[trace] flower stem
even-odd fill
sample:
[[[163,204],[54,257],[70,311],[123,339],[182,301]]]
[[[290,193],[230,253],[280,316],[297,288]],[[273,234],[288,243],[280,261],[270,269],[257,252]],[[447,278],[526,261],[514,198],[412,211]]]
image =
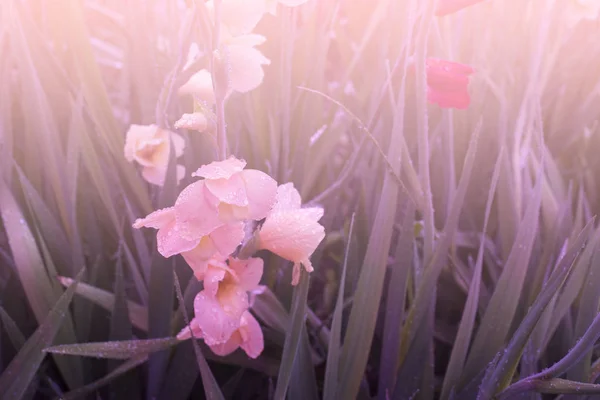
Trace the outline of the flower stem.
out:
[[[214,0],[214,19],[213,42],[213,49],[211,61],[212,79],[216,105],[217,129],[218,158],[224,161],[227,157],[227,141],[225,121],[225,109],[224,111],[225,95],[226,89],[219,86],[226,84],[226,82],[219,81],[216,76],[218,72],[214,69],[222,63],[215,63],[215,52],[219,52],[220,42],[221,3],[221,0]]]

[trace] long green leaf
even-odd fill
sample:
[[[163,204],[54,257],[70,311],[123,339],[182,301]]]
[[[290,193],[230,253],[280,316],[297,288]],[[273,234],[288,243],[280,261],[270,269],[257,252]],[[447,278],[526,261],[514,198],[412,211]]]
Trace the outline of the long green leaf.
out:
[[[68,315],[68,307],[74,294],[77,283],[84,271],[82,270],[79,274],[74,285],[63,293],[35,332],[28,340],[8,366],[0,376],[0,393],[11,398],[19,399],[23,396],[40,365],[45,356],[43,349],[51,343],[59,331],[62,323]]]
[[[139,340],[132,340],[75,344],[60,345],[49,347],[44,349],[45,352],[56,354],[70,355],[110,359],[118,359],[125,360],[135,356],[143,355],[147,355],[157,351],[168,349],[180,343],[178,339],[171,337],[166,338]]]
[[[109,311],[113,310],[115,306],[115,295],[112,293],[84,283],[79,283],[76,290],[77,294],[89,300],[95,304]],[[148,332],[148,312],[144,307],[132,301],[127,301],[128,314],[133,325],[144,332]],[[74,281],[70,278],[64,277],[58,277],[63,286],[68,287],[73,284]]]
[[[350,248],[354,227],[355,214],[353,213],[351,217],[343,264],[338,291],[338,295],[332,319],[330,337],[327,356],[323,394],[323,400],[335,400],[338,389],[338,380],[339,362],[341,343],[342,315],[343,311],[346,274]]]
[[[479,398],[483,400],[487,399],[491,399],[496,392],[503,389],[510,381],[526,344],[537,323],[552,299],[562,286],[573,268],[574,262],[585,244],[593,227],[593,219],[587,225],[562,259],[524,319],[515,333],[493,372],[487,380],[482,383]]]
[[[528,266],[534,240],[536,235],[539,218],[539,212],[541,201],[542,170],[540,170],[537,177],[537,181],[523,218],[509,257],[506,262],[499,281],[489,302],[473,344],[465,366],[463,379],[469,379],[475,376],[493,357],[502,348],[510,327],[510,323],[514,318]]]
[[[25,219],[8,187],[0,180],[0,212],[8,238],[8,241],[16,267],[16,271],[22,284],[29,303],[40,325],[46,318],[51,309],[51,305],[56,303],[61,294],[59,285],[53,285],[49,276],[50,271],[46,269],[31,231],[27,224]],[[79,362],[55,359],[59,366],[70,386],[74,387],[83,381]],[[75,334],[71,317],[67,315],[63,324],[57,334],[57,340],[63,343],[75,341]]]
[[[287,329],[281,363],[274,396],[275,400],[284,400],[287,392],[291,377],[301,338],[302,327],[305,323],[306,302],[308,293],[309,283],[309,274],[302,269],[299,284],[295,287],[292,303],[290,324]]]
[[[441,395],[441,399],[447,399],[452,389],[458,384],[465,360],[470,342],[477,313],[483,265],[483,259],[484,241],[493,202],[499,177],[502,155],[505,149],[502,149],[496,162],[489,189],[481,238],[474,272],[472,277],[468,295],[456,337],[445,374]]]

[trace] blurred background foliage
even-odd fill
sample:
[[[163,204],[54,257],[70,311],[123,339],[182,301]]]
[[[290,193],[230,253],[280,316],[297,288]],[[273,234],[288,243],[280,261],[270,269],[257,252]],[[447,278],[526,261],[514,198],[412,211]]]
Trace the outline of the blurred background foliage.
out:
[[[200,286],[179,256],[166,260],[156,253],[153,233],[131,230],[133,220],[170,203],[192,178],[158,188],[147,185],[123,155],[124,135],[129,125],[162,122],[167,127],[192,108],[191,98],[178,95],[176,88],[199,69],[208,67],[208,55],[175,74],[192,41],[204,52],[210,27],[200,20],[188,31],[182,21],[195,2],[123,0],[4,0],[0,6],[0,392],[3,398],[236,398],[344,399],[519,398],[542,399],[542,393],[569,398],[600,393],[598,352],[600,284],[599,230],[593,218],[600,206],[598,181],[600,52],[598,20],[571,19],[572,0],[488,0],[447,17],[433,17],[434,1],[311,0],[296,9],[279,8],[277,16],[265,16],[256,30],[268,39],[259,49],[270,59],[262,86],[248,94],[234,94],[227,103],[226,120],[231,152],[281,182],[293,181],[305,200],[324,206],[327,236],[312,260],[317,270],[293,291],[289,285],[291,267],[265,254],[267,292],[258,296],[253,310],[265,328],[265,352],[254,361],[239,352],[219,358],[199,343],[210,370],[193,351],[191,342],[164,348],[162,342],[127,342],[122,346],[78,349],[94,358],[44,353],[52,345],[171,337],[185,325],[172,271],[176,271],[187,313]],[[407,70],[409,55],[419,64],[428,56],[469,64],[477,70],[470,81],[471,105],[468,110],[453,111],[426,104],[425,72]],[[190,172],[216,158],[212,140],[203,134],[182,132],[188,145],[182,162]]]

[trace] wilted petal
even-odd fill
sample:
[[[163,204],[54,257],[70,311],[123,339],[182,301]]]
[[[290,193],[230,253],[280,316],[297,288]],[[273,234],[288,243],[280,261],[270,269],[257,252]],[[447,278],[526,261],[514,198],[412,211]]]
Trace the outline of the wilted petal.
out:
[[[228,179],[233,175],[243,170],[246,165],[246,162],[231,156],[226,160],[213,162],[209,164],[201,166],[192,176],[198,177],[202,177],[206,179]]]
[[[270,64],[270,60],[263,55],[260,51],[252,47],[240,45],[228,45],[229,54],[230,70],[229,76],[230,78],[230,89],[242,93],[248,92],[258,87],[262,82],[264,78],[264,73],[262,65],[266,65]]]
[[[263,275],[264,263],[261,258],[250,258],[245,260],[233,258],[230,258],[229,263],[230,268],[235,272],[239,280],[238,284],[246,290],[251,291],[257,288]]]
[[[179,95],[191,95],[199,100],[211,105],[215,103],[215,97],[211,74],[208,70],[203,69],[191,76],[189,80],[179,88]]]
[[[277,192],[277,182],[267,174],[261,171],[249,169],[242,172],[241,175],[245,183],[246,192],[248,201],[248,218],[254,220],[264,219],[274,206]]]
[[[207,192],[204,185],[204,181],[198,181],[189,185],[181,192],[176,201],[174,206],[178,227],[181,235],[188,239],[198,239],[208,234],[223,224],[219,219],[218,212],[207,198]]]
[[[325,236],[324,228],[314,218],[323,214],[315,209],[297,209],[299,210],[280,211],[274,212],[267,217],[259,233],[260,247],[268,250],[284,258],[294,262],[301,262],[308,259]]]
[[[152,228],[159,229],[169,224],[175,220],[175,212],[174,207],[169,207],[160,209],[153,212],[144,218],[140,219],[139,217],[132,226],[136,229],[143,227],[147,227]]]
[[[205,341],[209,346],[226,342],[230,337],[239,327],[241,315],[248,307],[248,297],[246,292],[241,288],[235,285],[221,285],[216,296],[211,296],[202,290],[196,297],[194,302],[195,316],[198,321],[198,326],[202,330]]]

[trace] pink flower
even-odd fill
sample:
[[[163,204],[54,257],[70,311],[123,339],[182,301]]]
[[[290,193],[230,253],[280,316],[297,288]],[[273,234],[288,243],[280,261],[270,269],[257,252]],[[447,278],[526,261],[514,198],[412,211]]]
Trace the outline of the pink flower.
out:
[[[435,11],[435,16],[443,16],[451,14],[470,6],[483,1],[484,0],[438,0],[437,7]]]
[[[301,200],[300,195],[291,182],[278,186],[277,192],[276,203],[266,219],[259,232],[259,248],[268,250],[294,263],[292,285],[296,285],[299,281],[300,273],[300,266],[303,265],[307,272],[313,272],[313,267],[310,261],[310,257],[325,236],[324,227],[317,222],[323,215],[323,209],[318,207],[310,208],[301,208]]]
[[[448,108],[466,109],[470,103],[470,96],[468,91],[469,77],[474,71],[472,67],[463,64],[432,58],[426,59],[427,87],[427,97],[429,102],[433,104],[437,104],[441,107]]]
[[[227,160],[216,162],[200,167],[192,176],[201,177],[205,179],[192,185],[204,184],[203,190],[207,201],[212,203],[217,208],[220,220],[225,222],[249,219],[254,220],[259,220],[265,217],[271,209],[274,203],[277,190],[277,182],[264,172],[251,169],[243,170],[247,163],[232,156]],[[186,202],[196,203],[194,196],[186,198]]]
[[[178,93],[181,95],[190,95],[201,101],[206,103],[209,107],[216,103],[211,74],[207,69],[203,69],[190,77],[188,81],[180,87]]]
[[[135,161],[143,167],[142,172],[143,178],[150,183],[161,186],[163,185],[167,171],[172,140],[174,147],[176,157],[179,157],[183,152],[185,145],[183,138],[175,133],[162,129],[155,125],[134,125],[127,130],[124,151],[125,158],[130,162]],[[176,172],[178,181],[183,178],[186,169],[181,165],[177,165],[177,170]]]
[[[234,352],[237,348],[241,347],[250,358],[257,358],[262,352],[264,348],[264,337],[260,326],[258,322],[249,311],[245,311],[242,315],[238,329],[232,333],[228,341],[224,343],[210,346],[212,351],[216,354],[221,356],[225,356]]]
[[[244,227],[244,219],[262,219],[267,215],[275,201],[277,183],[265,173],[257,170],[243,170],[246,163],[233,157],[226,160],[202,166],[194,175],[205,178],[189,185],[179,195],[174,206],[153,212],[145,218],[136,220],[133,228],[149,227],[158,229],[157,238],[158,251],[166,258],[181,253],[194,271],[203,271],[206,263],[217,253],[228,255],[234,252],[245,236]]]
[[[196,296],[194,303],[195,316],[190,325],[194,331],[196,336],[202,337],[209,346],[225,344],[240,327],[243,313],[249,308],[248,292],[257,288],[263,273],[263,261],[259,258],[252,258],[245,260],[230,259],[229,265],[216,258],[207,263],[203,276],[205,289]],[[182,330],[181,335],[185,337],[190,334]]]

